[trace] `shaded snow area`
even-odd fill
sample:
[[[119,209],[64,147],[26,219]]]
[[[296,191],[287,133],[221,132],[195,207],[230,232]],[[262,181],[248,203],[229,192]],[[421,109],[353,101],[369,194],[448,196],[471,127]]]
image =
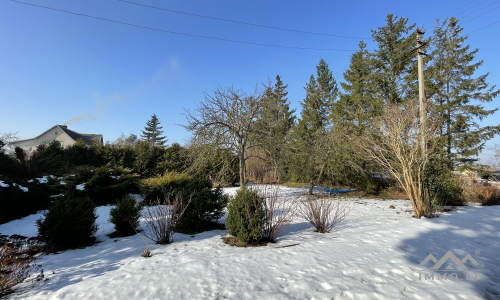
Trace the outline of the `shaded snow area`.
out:
[[[78,190],[84,190],[85,186],[86,183],[83,183],[76,186],[77,191]]]
[[[180,234],[174,235],[174,243],[169,245],[156,245],[150,241],[151,258],[140,257],[146,246],[139,236],[111,239],[106,235],[114,230],[108,220],[110,207],[97,208],[99,228],[97,237],[100,243],[91,247],[45,256],[41,261],[47,281],[41,282],[24,293],[11,295],[14,299],[260,299],[500,299],[500,233],[500,206],[482,207],[472,206],[459,208],[438,218],[417,220],[411,217],[409,201],[352,199],[353,208],[351,213],[335,232],[324,234],[315,233],[310,224],[299,219],[285,232],[281,234],[278,243],[256,248],[238,248],[224,244],[220,238],[227,235],[227,230],[216,230],[191,236]],[[450,259],[440,268],[459,275],[456,280],[438,280],[437,273],[430,269],[436,264],[431,260],[425,265],[419,265],[430,253],[439,261],[449,251],[456,255],[458,263],[468,254],[480,264],[476,266],[465,260],[466,272]],[[0,234],[15,234],[32,235],[36,233],[35,221],[41,213],[0,225]],[[282,194],[297,195],[299,189],[284,188]],[[229,194],[234,194],[237,188],[224,189]],[[477,281],[473,272],[468,270],[476,270]]]
[[[4,181],[0,180],[0,187],[9,187],[9,184],[6,184]]]

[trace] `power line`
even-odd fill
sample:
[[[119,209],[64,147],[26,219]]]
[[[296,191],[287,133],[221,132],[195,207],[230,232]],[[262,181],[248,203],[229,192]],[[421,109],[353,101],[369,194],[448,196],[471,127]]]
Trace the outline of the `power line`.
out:
[[[227,39],[223,38],[192,34],[178,32],[160,29],[138,25],[133,24],[104,18],[97,17],[85,14],[77,13],[55,8],[44,6],[27,3],[15,0],[10,0],[10,1],[25,5],[37,7],[70,14],[94,19],[126,25],[134,27],[156,31],[161,32],[194,37],[209,39],[217,40],[236,43],[263,46],[281,48],[295,49],[308,50],[331,51],[344,51],[353,52],[357,50],[326,48],[299,47],[278,45],[258,43]]]
[[[176,13],[181,14],[210,19],[227,22],[229,22],[253,26],[268,28],[278,30],[308,34],[326,36],[342,38],[365,39],[370,39],[372,38],[349,36],[336,35],[330,34],[313,32],[298,30],[279,27],[265,25],[253,23],[239,21],[221,18],[202,15],[191,13],[169,9],[158,7],[147,5],[129,1],[122,0],[118,0],[118,1],[144,7]]]
[[[464,22],[461,23],[464,24],[477,18],[486,14],[499,8],[500,8],[500,6],[498,7],[497,7],[486,12],[482,14],[468,20]]]
[[[499,2],[500,0],[496,0],[498,1],[495,1],[479,9],[474,11],[474,12],[468,14],[460,18],[464,18],[477,12],[489,6],[490,6],[495,3]]]
[[[466,34],[467,35],[471,34],[472,33],[476,32],[488,27],[498,23],[500,23],[500,19],[499,21],[497,21],[488,25],[485,26],[473,31]]]
[[[445,14],[437,18],[438,19],[442,18],[442,17],[447,15],[467,5],[471,3],[476,1],[477,0],[473,0],[469,2],[468,2],[465,4]],[[426,25],[433,22],[435,20],[431,21],[423,25],[423,26],[427,26]]]

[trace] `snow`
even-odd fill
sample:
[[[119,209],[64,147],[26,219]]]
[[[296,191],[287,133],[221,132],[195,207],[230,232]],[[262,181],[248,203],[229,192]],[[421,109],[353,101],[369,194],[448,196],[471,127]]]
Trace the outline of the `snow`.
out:
[[[28,188],[22,186],[15,183],[13,183],[13,186],[16,186],[24,192],[28,192]]]
[[[87,183],[83,183],[76,186],[77,191],[78,190],[84,190],[85,184]]]
[[[43,183],[44,184],[48,183],[48,176],[44,176],[41,178],[35,178],[37,179],[39,183]]]
[[[60,181],[61,186],[62,185],[66,185],[66,183],[62,181]]]
[[[9,187],[9,184],[4,183],[4,181],[0,180],[0,187]]]
[[[108,222],[110,206],[97,207],[99,229],[96,238],[101,242],[94,246],[43,257],[41,261],[47,280],[21,294],[12,295],[12,299],[245,299],[500,299],[500,259],[498,252],[500,245],[500,206],[466,206],[435,218],[418,220],[411,217],[409,202],[401,200],[352,199],[353,211],[334,233],[317,234],[305,220],[297,219],[288,230],[282,233],[277,243],[262,247],[238,248],[224,244],[220,238],[227,235],[227,230],[216,230],[191,236],[180,234],[174,235],[174,243],[169,245],[157,245],[148,240],[153,257],[149,258],[139,257],[145,248],[144,243],[138,235],[122,238],[111,239],[106,235],[113,231],[113,226]],[[477,268],[466,262],[467,267],[479,270],[478,280],[424,280],[424,273],[431,274],[432,261],[425,266],[419,265],[431,252],[438,260],[450,250],[461,260],[468,252],[480,264]],[[41,216],[41,212],[22,219],[0,225],[0,234],[20,234],[28,236],[36,234],[35,220]],[[299,189],[283,188],[280,195],[293,197],[303,192]],[[223,189],[228,194],[235,194],[238,188]],[[463,272],[455,271],[463,279]],[[423,269],[422,280],[418,275]],[[467,278],[475,278],[471,273]]]

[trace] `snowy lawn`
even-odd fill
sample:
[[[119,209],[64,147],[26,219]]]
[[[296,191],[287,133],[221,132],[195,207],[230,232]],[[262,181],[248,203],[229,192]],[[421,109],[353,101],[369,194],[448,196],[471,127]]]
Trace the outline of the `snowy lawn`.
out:
[[[100,243],[95,246],[46,256],[41,261],[47,279],[22,293],[13,295],[12,299],[221,299],[229,298],[238,299],[500,299],[500,206],[486,207],[471,206],[461,207],[452,213],[445,213],[439,218],[415,220],[408,211],[410,202],[393,200],[389,201],[358,199],[351,199],[355,208],[335,232],[328,234],[315,233],[309,223],[298,220],[279,237],[279,243],[257,248],[238,248],[225,245],[220,238],[228,233],[223,230],[207,232],[194,236],[175,234],[173,244],[160,246],[150,243],[152,258],[139,257],[145,247],[139,236],[111,239],[105,236],[114,229],[107,221],[110,207],[98,207],[99,230],[97,236]],[[461,260],[468,252],[481,265],[475,266],[467,261],[467,268],[478,270],[477,281],[473,272],[462,272],[450,259],[443,267],[450,265],[456,270],[448,270],[448,274],[457,273],[458,280],[438,280],[436,273],[429,269],[435,264],[430,260],[425,266],[419,265],[430,253],[438,260],[450,250]],[[0,225],[0,234],[21,234],[30,236],[36,234],[35,221],[41,213]],[[282,192],[292,195],[302,191],[298,189],[282,188]],[[228,194],[234,194],[237,188],[225,189]],[[434,274],[434,280],[424,278],[425,274]]]

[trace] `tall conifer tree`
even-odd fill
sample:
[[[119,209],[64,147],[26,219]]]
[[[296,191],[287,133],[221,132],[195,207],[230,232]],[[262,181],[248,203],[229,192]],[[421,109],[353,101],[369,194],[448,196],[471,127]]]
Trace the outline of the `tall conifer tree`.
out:
[[[366,45],[362,40],[359,44],[360,49],[351,55],[350,64],[349,69],[344,72],[344,80],[347,82],[340,82],[343,90],[338,101],[333,105],[332,118],[335,122],[353,124],[360,133],[370,120],[381,112],[381,101],[375,97],[376,88],[373,81],[373,63],[366,48]]]
[[[483,64],[482,60],[474,62],[478,49],[471,50],[469,45],[465,44],[467,37],[462,34],[463,29],[458,23],[458,19],[452,18],[438,25],[434,31],[434,44],[432,54],[433,61],[429,69],[431,84],[429,92],[438,108],[437,111],[444,122],[439,133],[445,150],[444,157],[449,167],[453,168],[459,166],[469,165],[477,161],[477,157],[484,147],[485,142],[500,132],[500,125],[485,126],[481,127],[478,121],[482,120],[495,112],[498,109],[486,110],[482,104],[491,102],[500,92],[495,86],[490,87],[486,80],[489,73],[483,75],[475,76],[477,69]]]
[[[378,30],[372,30],[372,35],[374,39],[378,44],[378,48],[372,55],[374,66],[375,76],[373,77],[377,91],[377,96],[388,104],[402,103],[405,99],[405,95],[409,89],[408,78],[414,55],[411,51],[415,46],[416,42],[416,37],[415,33],[411,33],[416,24],[408,25],[408,19],[395,17],[393,14],[389,14],[386,19],[386,25],[378,28]]]
[[[322,58],[317,67],[317,76],[311,75],[309,83],[305,86],[306,94],[306,98],[301,104],[302,108],[301,117],[293,131],[295,146],[298,156],[295,164],[310,181],[310,188],[309,192],[312,193],[312,189],[315,183],[320,182],[328,161],[326,148],[329,146],[326,140],[326,134],[331,126],[330,116],[333,104],[338,96],[338,89],[336,81],[333,76],[331,71],[325,61]]]
[[[266,87],[264,95],[265,99],[265,104],[259,114],[258,127],[257,133],[255,136],[257,144],[261,144],[271,161],[275,170],[275,175],[277,175],[279,165],[283,165],[286,158],[286,152],[288,144],[288,134],[293,125],[295,118],[294,114],[296,110],[290,110],[290,105],[287,96],[288,95],[287,86],[282,81],[279,75],[277,75],[275,85]]]
[[[159,130],[163,127],[158,125],[160,125],[160,121],[159,120],[155,114],[153,114],[150,120],[148,120],[146,124],[147,126],[142,130],[142,134],[141,137],[146,141],[153,147],[158,146],[163,146],[167,140],[165,136],[162,136],[163,132]]]

